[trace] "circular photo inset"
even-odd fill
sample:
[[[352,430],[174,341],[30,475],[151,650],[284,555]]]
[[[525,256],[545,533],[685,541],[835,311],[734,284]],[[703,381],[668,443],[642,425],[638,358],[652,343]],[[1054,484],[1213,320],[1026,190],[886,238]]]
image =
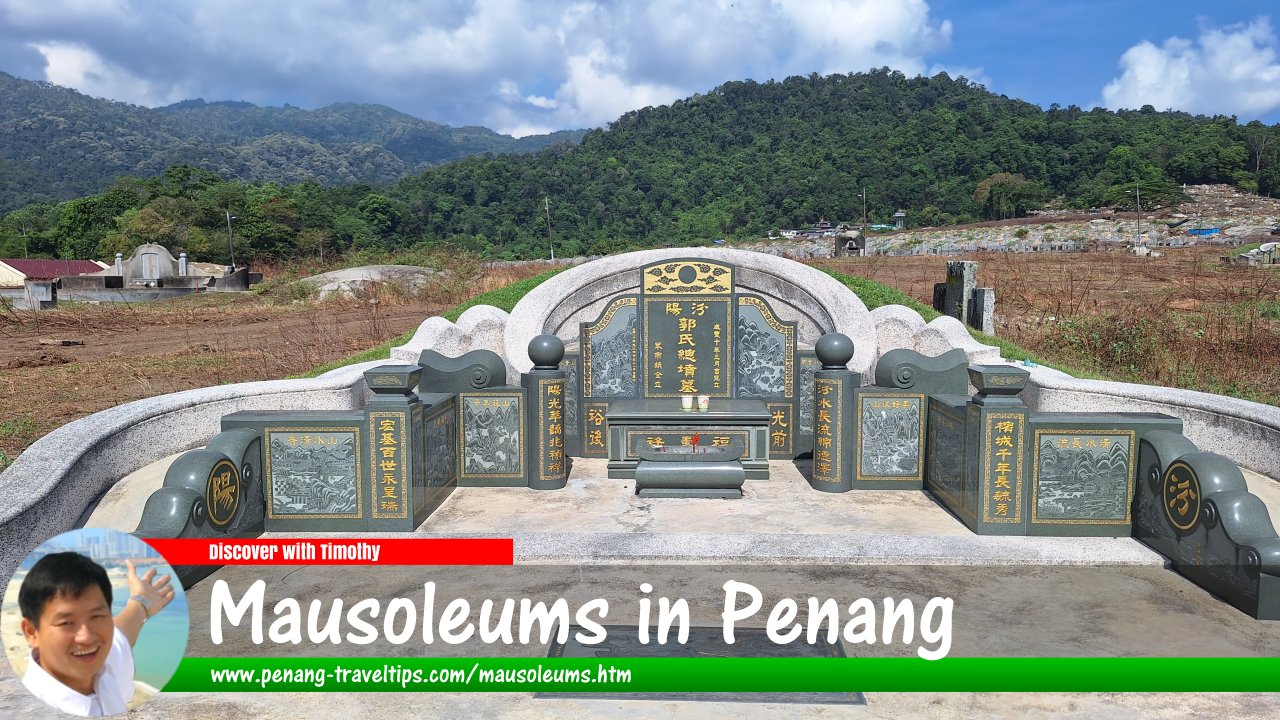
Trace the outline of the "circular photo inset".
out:
[[[185,651],[190,626],[186,596],[171,567],[154,549],[133,535],[111,529],[85,528],[62,533],[37,547],[25,558],[5,589],[0,620],[0,638],[17,677],[30,692],[53,708],[72,715],[95,717],[118,715],[154,696],[169,681]]]

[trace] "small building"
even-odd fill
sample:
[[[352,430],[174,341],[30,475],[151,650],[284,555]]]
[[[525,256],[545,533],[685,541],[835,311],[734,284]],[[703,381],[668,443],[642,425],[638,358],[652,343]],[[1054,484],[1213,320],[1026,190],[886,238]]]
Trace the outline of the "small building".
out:
[[[111,268],[107,264],[95,261],[79,260],[21,259],[0,259],[0,288],[23,288],[26,281],[54,281],[60,277],[94,273]]]

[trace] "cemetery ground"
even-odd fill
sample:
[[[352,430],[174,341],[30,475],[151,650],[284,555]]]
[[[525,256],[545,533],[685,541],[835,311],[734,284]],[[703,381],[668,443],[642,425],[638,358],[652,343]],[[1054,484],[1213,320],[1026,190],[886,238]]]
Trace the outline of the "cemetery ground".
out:
[[[268,268],[263,290],[251,293],[197,294],[173,300],[145,303],[61,304],[56,310],[36,312],[0,308],[0,470],[36,439],[73,420],[134,400],[179,391],[230,383],[279,379],[305,373],[319,366],[343,359],[411,331],[425,319],[479,294],[545,271],[545,265],[534,264],[486,271],[476,278],[476,267],[442,278],[413,295],[386,286],[357,297],[315,301],[288,280],[300,276]]]
[[[128,401],[197,387],[290,377],[343,359],[412,331],[425,319],[485,292],[546,272],[547,263],[511,264],[483,269],[464,258],[456,271],[414,295],[387,288],[358,298],[317,302],[285,280],[302,275],[269,268],[264,290],[247,294],[202,294],[166,302],[89,305],[65,304],[52,312],[3,312],[0,324],[0,467],[45,433],[73,420]],[[1273,404],[1280,403],[1280,375],[1264,370],[1264,359],[1280,356],[1280,273],[1270,269],[1230,267],[1218,262],[1222,247],[1165,248],[1162,257],[1140,257],[1119,251],[1071,253],[988,253],[965,256],[979,263],[979,286],[996,289],[996,335],[1018,347],[1005,349],[1006,358],[1023,356],[1086,376],[1189,388]],[[945,279],[946,256],[874,257],[816,261],[817,266],[880,283],[915,300],[918,308],[930,304],[933,284]],[[882,289],[862,295],[869,307],[900,301],[901,296]]]
[[[921,256],[849,258],[814,262],[817,266],[889,285],[929,306],[934,283],[945,281],[947,260],[965,259],[979,262],[978,286],[996,289],[996,336],[1023,349],[1032,359],[1082,376],[1193,389],[1271,404],[1280,404],[1280,376],[1265,365],[1280,354],[1280,273],[1267,268],[1230,267],[1219,262],[1225,247],[1203,246],[1186,248],[1161,248],[1161,257],[1143,257],[1119,250],[1072,253],[981,253],[958,257]],[[1006,350],[1005,357],[1021,357]]]

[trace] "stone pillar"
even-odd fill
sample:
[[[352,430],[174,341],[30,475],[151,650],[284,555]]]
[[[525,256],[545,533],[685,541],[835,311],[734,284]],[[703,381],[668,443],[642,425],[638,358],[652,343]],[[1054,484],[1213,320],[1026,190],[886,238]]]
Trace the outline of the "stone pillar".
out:
[[[43,310],[57,308],[57,281],[41,281],[25,280],[24,285],[27,308],[34,310]]]
[[[420,365],[383,365],[365,371],[364,377],[374,396],[364,409],[366,429],[368,433],[368,475],[371,484],[368,499],[368,529],[407,532],[414,530],[421,520],[415,516],[415,508],[422,506],[420,495],[426,490],[425,467],[425,433],[422,402],[413,390],[418,383],[422,370]]]
[[[529,487],[540,490],[562,489],[567,483],[571,463],[566,452],[565,417],[566,382],[564,372],[558,368],[564,356],[564,344],[557,336],[544,334],[535,337],[529,344],[528,353],[534,365],[530,372],[521,374],[521,384],[527,391],[529,400],[526,406],[526,452],[529,482]]]
[[[995,293],[993,288],[978,288],[973,291],[969,316],[971,326],[989,335],[995,336],[994,314],[995,302]]]
[[[814,373],[813,452],[812,471],[810,475],[811,486],[823,492],[847,492],[853,488],[855,443],[853,436],[854,393],[860,384],[860,375],[847,369],[847,364],[854,354],[854,343],[846,336],[839,333],[828,333],[815,342],[815,353],[822,367]]]
[[[1026,499],[1028,470],[1031,460],[1029,453],[1028,409],[1017,395],[1026,385],[1030,373],[1016,366],[1004,365],[973,365],[968,370],[970,381],[978,391],[966,407],[966,435],[967,487],[977,494],[976,511],[972,518],[962,518],[975,533],[991,535],[1026,535],[1028,507]]]
[[[945,300],[947,287],[947,283],[942,282],[940,283],[935,283],[933,289],[932,304],[933,308],[939,312],[944,312],[945,308]]]
[[[965,324],[969,324],[969,300],[976,285],[978,266],[976,262],[968,261],[948,261],[947,266],[947,274],[945,294],[942,312],[947,315],[958,319]]]
[[[181,252],[178,261],[178,276],[183,277],[188,276],[188,256],[186,252]]]
[[[119,276],[123,276],[123,253],[116,253],[115,258],[114,266],[114,270],[115,274]]]

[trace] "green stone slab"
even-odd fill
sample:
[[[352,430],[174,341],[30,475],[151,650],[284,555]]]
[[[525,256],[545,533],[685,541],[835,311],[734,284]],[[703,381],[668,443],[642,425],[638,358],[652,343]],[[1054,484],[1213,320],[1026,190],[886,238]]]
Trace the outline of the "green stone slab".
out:
[[[359,531],[367,529],[375,490],[368,469],[368,431],[364,412],[300,411],[235,412],[222,418],[223,430],[247,428],[261,433],[263,440],[263,478],[266,508],[265,531]]]
[[[929,398],[925,449],[926,459],[925,489],[947,509],[968,524],[973,523],[977,512],[977,491],[976,477],[968,475],[966,456],[966,416],[969,397],[964,395],[936,395]]]
[[[761,480],[768,478],[768,457],[769,431],[772,415],[763,400],[711,398],[707,411],[684,411],[678,398],[616,399],[609,406],[606,415],[609,449],[609,477],[615,479],[632,479],[639,457],[634,451],[637,442],[644,442],[649,438],[660,438],[664,445],[684,444],[684,438],[696,434],[708,436],[709,440],[722,435],[732,441],[745,434],[745,452],[742,463],[748,479]]]
[[[517,487],[528,485],[527,446],[525,411],[527,396],[525,389],[516,387],[506,387],[465,392],[458,395],[459,429],[459,486],[492,487],[496,486]]]
[[[1181,432],[1183,424],[1179,418],[1157,413],[1034,413],[1029,418],[1030,454],[1027,501],[1027,535],[1129,537],[1132,533],[1132,509],[1135,492],[1138,444],[1145,433],[1155,430]]]
[[[852,483],[855,489],[922,489],[924,476],[924,445],[926,433],[927,397],[924,393],[890,388],[867,387],[856,390],[852,415],[855,475]]]

